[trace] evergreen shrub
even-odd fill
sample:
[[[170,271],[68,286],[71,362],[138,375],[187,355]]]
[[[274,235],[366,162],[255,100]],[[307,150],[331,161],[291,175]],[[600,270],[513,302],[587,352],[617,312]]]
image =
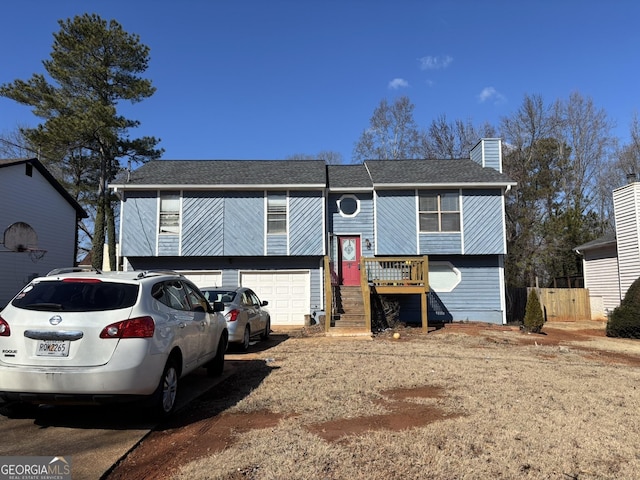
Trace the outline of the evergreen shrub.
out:
[[[544,322],[544,317],[536,289],[532,289],[528,296],[527,301],[524,320],[524,326],[526,330],[533,333],[537,333],[541,332]]]
[[[635,280],[629,288],[619,307],[615,308],[607,322],[606,331],[606,335],[610,337],[635,338],[640,338],[640,278]]]

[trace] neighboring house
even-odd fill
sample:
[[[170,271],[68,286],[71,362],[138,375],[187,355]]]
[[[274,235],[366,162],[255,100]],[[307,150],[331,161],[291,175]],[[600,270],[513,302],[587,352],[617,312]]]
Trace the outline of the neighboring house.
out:
[[[608,315],[621,301],[621,288],[618,268],[617,243],[614,235],[609,235],[584,244],[573,249],[583,257],[583,265],[584,287],[589,290],[591,309],[591,319],[596,320],[606,320]]]
[[[504,194],[514,183],[501,172],[501,139],[483,139],[472,151],[469,159],[447,160],[375,160],[356,165],[327,165],[322,161],[224,161],[157,160],[149,162],[109,186],[121,197],[119,246],[123,269],[165,268],[181,271],[201,286],[249,286],[268,302],[273,325],[303,325],[306,318],[329,314],[327,290],[333,286],[361,284],[361,258],[396,259],[395,266],[428,256],[429,276],[429,315],[445,321],[483,321],[500,324],[505,323],[504,257],[506,253]],[[409,296],[403,306],[402,321],[420,321],[420,302],[416,303]],[[331,272],[333,281],[325,281]]]
[[[0,226],[2,230],[2,245],[0,249],[0,309],[29,281],[36,276],[45,274],[54,268],[75,266],[76,237],[78,220],[87,216],[84,210],[43,165],[38,159],[18,159],[16,160],[0,160]]]
[[[640,275],[640,183],[635,181],[613,191],[614,214],[616,230],[615,235],[607,236],[574,248],[575,251],[583,256],[583,265],[585,288],[589,289],[593,312],[594,306],[603,305],[592,317],[606,319],[608,314],[620,304],[630,286]]]

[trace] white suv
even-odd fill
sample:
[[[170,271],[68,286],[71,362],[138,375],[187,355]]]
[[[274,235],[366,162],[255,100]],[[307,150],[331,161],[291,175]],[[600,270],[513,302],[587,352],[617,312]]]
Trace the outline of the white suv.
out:
[[[51,271],[47,276],[34,279],[0,312],[0,397],[9,402],[32,403],[100,403],[147,398],[157,413],[167,415],[174,411],[179,378],[202,366],[206,366],[210,375],[222,374],[228,337],[225,319],[220,312],[225,306],[221,303],[210,304],[195,285],[175,272],[144,271],[122,272],[77,271]]]

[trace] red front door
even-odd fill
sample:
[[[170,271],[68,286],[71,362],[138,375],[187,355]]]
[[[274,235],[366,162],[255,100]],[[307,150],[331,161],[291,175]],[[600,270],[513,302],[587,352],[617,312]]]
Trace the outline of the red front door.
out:
[[[360,237],[340,237],[339,241],[340,255],[340,277],[342,285],[360,285],[360,280],[359,262],[360,260]]]

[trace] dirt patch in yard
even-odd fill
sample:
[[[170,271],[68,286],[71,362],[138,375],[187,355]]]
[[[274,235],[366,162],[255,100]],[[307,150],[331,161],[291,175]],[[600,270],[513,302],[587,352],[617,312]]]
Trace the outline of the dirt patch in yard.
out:
[[[245,413],[224,411],[250,393],[251,378],[266,378],[271,367],[268,359],[262,371],[257,371],[255,362],[236,361],[237,373],[172,418],[170,422],[153,431],[106,476],[104,480],[166,478],[177,472],[180,466],[228,448],[236,443],[241,434],[252,430],[273,429],[281,422],[297,415],[292,413],[288,415],[264,409]],[[535,346],[559,348],[542,351],[539,357],[552,360],[563,348],[580,354],[588,361],[640,366],[640,348],[637,343],[623,344],[615,349],[607,348],[604,324],[592,322],[585,324],[546,324],[541,334],[528,334],[517,327],[505,327],[471,323],[453,324],[426,334],[417,328],[400,328],[375,335],[373,341],[390,342],[424,341],[430,335],[465,335],[485,340],[487,345],[504,343],[517,348]],[[383,390],[375,403],[385,411],[380,414],[336,419],[304,425],[307,431],[331,443],[338,442],[374,430],[399,431],[457,417],[465,414],[441,408],[439,400],[447,398],[448,392],[440,387],[425,385],[420,387]],[[304,338],[304,342],[325,342],[337,341],[319,335]],[[263,350],[255,358],[265,358],[269,351]],[[234,478],[248,478],[240,470]],[[400,333],[399,338],[394,338],[393,333]],[[483,348],[481,342],[477,348]]]

